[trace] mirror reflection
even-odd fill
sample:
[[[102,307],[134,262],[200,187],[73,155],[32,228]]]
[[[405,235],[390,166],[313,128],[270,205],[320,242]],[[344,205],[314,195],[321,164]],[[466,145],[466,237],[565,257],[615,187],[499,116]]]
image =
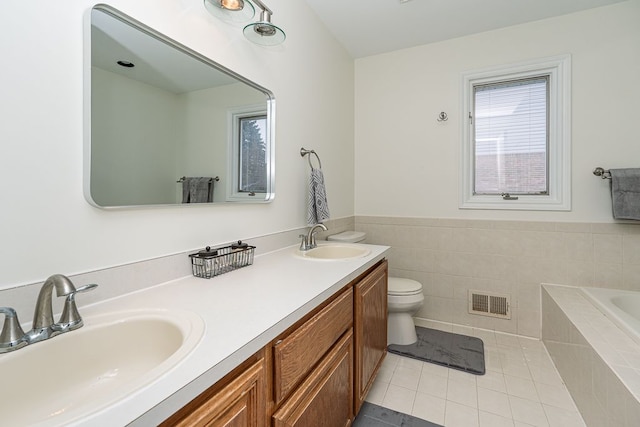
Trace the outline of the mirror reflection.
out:
[[[97,5],[91,12],[91,66],[90,114],[90,135],[86,138],[85,173],[85,195],[92,204],[103,207],[233,202],[267,202],[273,198],[273,146],[274,100],[271,92],[107,6]]]

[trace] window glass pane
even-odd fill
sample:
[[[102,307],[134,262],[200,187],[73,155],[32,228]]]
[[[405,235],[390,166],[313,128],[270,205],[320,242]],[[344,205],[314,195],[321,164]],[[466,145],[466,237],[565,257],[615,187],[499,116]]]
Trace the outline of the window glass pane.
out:
[[[548,76],[474,86],[474,139],[475,161],[474,194],[548,194]]]
[[[238,192],[250,192],[263,193],[267,191],[266,150],[265,142],[266,124],[266,116],[262,115],[261,116],[247,117],[240,118],[240,143]]]

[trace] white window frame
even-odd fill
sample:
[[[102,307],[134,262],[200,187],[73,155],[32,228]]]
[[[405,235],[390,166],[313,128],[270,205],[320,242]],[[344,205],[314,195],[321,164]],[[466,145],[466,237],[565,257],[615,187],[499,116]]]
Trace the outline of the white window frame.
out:
[[[267,110],[264,104],[258,104],[229,109],[227,112],[228,146],[228,167],[227,192],[226,201],[231,202],[248,202],[255,201],[260,202],[265,200],[267,193],[263,192],[255,192],[251,193],[238,191],[239,185],[240,151],[240,119],[248,117],[263,115],[267,118]],[[269,122],[267,119],[265,137],[270,133]]]
[[[460,193],[459,208],[464,209],[533,210],[571,211],[571,59],[570,54],[552,57],[505,66],[467,72],[462,75],[461,147],[460,180]],[[478,195],[473,193],[475,156],[473,141],[473,126],[470,118],[473,110],[474,85],[495,83],[531,77],[549,75],[548,172],[548,181],[549,194],[541,195],[517,195],[517,199],[506,199],[499,195]]]

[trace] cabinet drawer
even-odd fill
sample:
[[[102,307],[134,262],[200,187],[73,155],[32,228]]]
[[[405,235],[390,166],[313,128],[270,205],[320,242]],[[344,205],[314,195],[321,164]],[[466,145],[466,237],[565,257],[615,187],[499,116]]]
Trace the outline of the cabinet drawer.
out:
[[[354,416],[352,404],[353,390],[353,373],[352,332],[350,331],[344,335],[287,401],[273,416],[273,427],[349,427]]]
[[[353,319],[353,289],[349,288],[343,292],[340,296],[285,338],[274,345],[274,400],[276,404],[280,403],[302,380],[345,331],[351,327]]]

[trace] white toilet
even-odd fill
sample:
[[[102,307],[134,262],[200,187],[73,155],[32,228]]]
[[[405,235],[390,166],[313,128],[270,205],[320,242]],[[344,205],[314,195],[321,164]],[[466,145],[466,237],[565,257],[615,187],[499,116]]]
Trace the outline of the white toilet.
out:
[[[416,331],[412,316],[418,311],[423,304],[424,300],[421,284],[415,280],[393,277],[388,277],[388,319],[387,344],[393,344],[406,345],[415,343],[417,339]],[[367,233],[354,231],[346,231],[338,234],[328,236],[326,240],[333,241],[356,243],[364,243]]]
[[[422,284],[414,280],[394,277],[389,277],[388,282],[388,319],[387,344],[393,344],[406,345],[415,343],[417,340],[415,325],[412,317],[420,308],[423,304],[424,300],[424,296],[422,290]]]

